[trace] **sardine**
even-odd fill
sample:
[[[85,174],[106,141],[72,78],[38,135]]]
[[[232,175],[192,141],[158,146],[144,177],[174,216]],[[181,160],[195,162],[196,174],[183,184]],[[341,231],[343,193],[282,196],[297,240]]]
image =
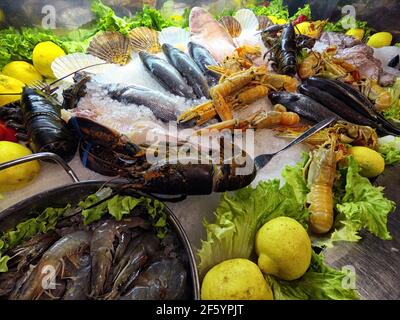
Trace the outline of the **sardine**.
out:
[[[220,77],[219,75],[213,72],[206,67],[209,66],[214,66],[218,65],[218,64],[209,51],[204,47],[199,44],[193,42],[189,42],[188,47],[190,56],[200,69],[206,78],[209,86],[212,87],[218,84]]]
[[[206,79],[199,68],[193,60],[186,54],[173,46],[166,43],[162,45],[163,51],[172,66],[173,66],[179,71],[186,81],[193,89],[193,90],[196,95],[198,99],[203,97],[210,98],[209,89]]]
[[[145,67],[151,74],[161,85],[172,93],[180,96],[193,99],[196,97],[192,90],[185,81],[179,72],[171,65],[166,61],[154,55],[141,51],[139,55]]]

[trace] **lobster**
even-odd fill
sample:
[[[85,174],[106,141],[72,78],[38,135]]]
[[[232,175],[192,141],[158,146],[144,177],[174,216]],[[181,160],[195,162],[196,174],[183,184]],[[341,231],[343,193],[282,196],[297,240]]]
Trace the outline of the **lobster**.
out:
[[[304,35],[296,35],[295,28],[292,23],[288,23],[288,24],[280,26],[280,29],[277,27],[273,29],[269,28],[262,32],[262,39],[265,45],[271,48],[269,52],[271,55],[271,59],[273,62],[273,66],[277,72],[293,77],[297,74],[297,56],[303,48],[311,49],[315,44],[316,40]],[[282,31],[277,44],[274,36],[279,30],[283,30]],[[264,56],[265,58],[268,53]]]
[[[199,159],[193,159],[189,163],[169,161],[171,157],[167,154],[155,163],[149,163],[146,158],[147,150],[127,140],[127,138],[115,131],[87,118],[79,117],[72,117],[68,123],[78,132],[81,139],[79,149],[82,162],[87,168],[107,176],[120,176],[128,179],[130,188],[151,194],[174,195],[206,195],[215,192],[233,191],[246,187],[254,180],[256,173],[254,162],[250,162],[252,166],[248,174],[237,174],[239,168],[244,168],[233,159],[232,164],[205,164],[199,163]],[[250,160],[247,155],[245,165]],[[159,153],[158,149],[153,151]]]
[[[61,108],[52,96],[44,93],[39,90],[24,87],[20,102],[15,104],[11,104],[0,108],[0,119],[6,122],[7,126],[16,130],[18,138],[23,141],[27,141],[31,149],[35,152],[51,152],[58,155],[68,162],[74,157],[78,146],[78,140],[74,132],[68,128],[64,120],[61,119]]]

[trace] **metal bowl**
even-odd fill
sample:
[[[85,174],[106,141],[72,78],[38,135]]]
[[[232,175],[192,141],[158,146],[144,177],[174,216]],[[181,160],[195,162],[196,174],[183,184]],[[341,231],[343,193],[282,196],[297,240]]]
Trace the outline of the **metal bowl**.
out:
[[[19,223],[31,217],[33,212],[41,212],[48,207],[64,207],[68,204],[74,206],[84,199],[88,196],[95,193],[102,187],[109,187],[114,189],[122,185],[117,182],[109,183],[102,181],[87,181],[85,182],[77,182],[50,190],[46,191],[24,200],[8,208],[0,213],[0,232],[14,228]],[[182,226],[177,218],[169,208],[165,205],[165,211],[168,218],[168,222],[172,229],[178,236],[181,242],[183,248],[187,256],[189,267],[188,285],[191,293],[191,299],[200,300],[200,286],[195,257],[191,246],[187,236]],[[64,169],[69,170],[72,178],[76,181],[78,180],[72,170],[56,156],[52,154],[40,154],[38,155],[25,157],[27,161],[19,160],[19,162],[27,162],[38,158],[42,159],[44,158],[53,160],[63,165]],[[144,195],[131,190],[123,190],[120,195]],[[0,170],[12,166],[12,162],[0,165]],[[146,195],[151,198],[153,197]]]

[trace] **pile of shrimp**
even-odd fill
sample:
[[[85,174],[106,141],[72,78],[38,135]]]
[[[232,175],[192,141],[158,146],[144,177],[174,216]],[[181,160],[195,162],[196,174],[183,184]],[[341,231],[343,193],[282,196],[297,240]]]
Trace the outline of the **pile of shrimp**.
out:
[[[103,219],[89,226],[84,226],[81,214],[59,222],[55,230],[44,234],[38,234],[26,242],[14,248],[10,251],[9,271],[0,275],[0,298],[15,300],[48,300],[52,299],[63,300],[107,299],[114,300],[175,300],[188,298],[187,259],[176,235],[171,230],[162,241],[156,236],[150,222],[142,215],[137,215],[118,221],[111,218]]]

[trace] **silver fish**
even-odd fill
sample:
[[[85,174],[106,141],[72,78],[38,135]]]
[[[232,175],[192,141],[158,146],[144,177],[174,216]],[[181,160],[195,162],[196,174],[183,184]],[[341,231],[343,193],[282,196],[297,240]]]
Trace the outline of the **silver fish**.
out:
[[[172,93],[176,95],[192,99],[197,98],[193,92],[192,88],[190,88],[181,75],[175,68],[166,61],[154,55],[141,51],[139,55],[143,63],[146,68],[152,75],[161,85]]]
[[[179,71],[186,81],[193,89],[194,92],[198,98],[207,97],[205,98],[210,98],[209,89],[206,79],[197,65],[188,55],[173,46],[166,43],[162,45],[163,51],[170,63],[172,65]]]

